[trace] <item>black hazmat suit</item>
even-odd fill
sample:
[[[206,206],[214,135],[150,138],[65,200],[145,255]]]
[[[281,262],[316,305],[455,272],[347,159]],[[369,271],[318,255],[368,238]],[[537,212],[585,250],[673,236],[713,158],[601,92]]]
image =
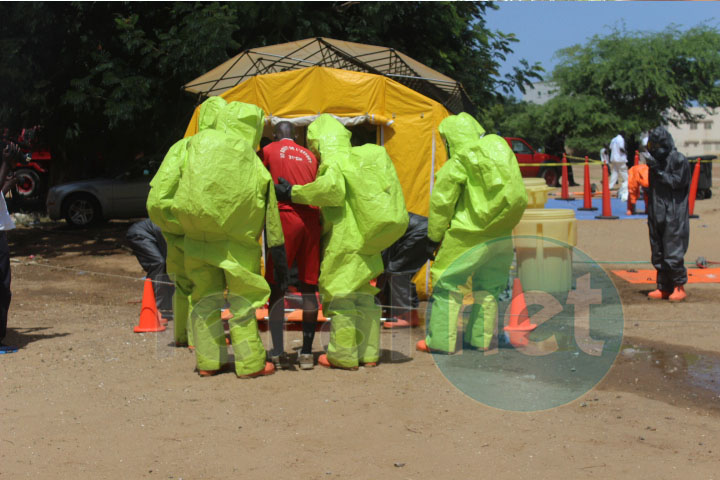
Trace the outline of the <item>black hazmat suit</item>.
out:
[[[422,267],[427,259],[426,250],[428,223],[427,217],[422,216],[408,212],[409,222],[405,234],[388,248],[382,252],[382,257],[385,271],[378,279],[378,286],[381,290],[378,294],[378,300],[383,304],[391,306],[390,316],[396,317],[405,313],[417,304],[417,294],[411,279]]]
[[[672,137],[666,129],[660,126],[655,128],[650,132],[648,142],[648,151],[650,155],[647,159],[649,170],[649,202],[647,209],[652,262],[657,271],[657,288],[663,291],[672,291],[674,287],[684,285],[687,281],[687,271],[684,265],[684,258],[689,242],[689,222],[688,201],[691,178],[690,167],[686,158],[676,150]]]
[[[172,299],[174,292],[174,286],[167,274],[166,269],[167,245],[160,228],[149,219],[145,219],[133,224],[128,230],[126,237],[137,259],[149,278],[153,281],[153,286],[157,308],[163,318],[173,319]]]

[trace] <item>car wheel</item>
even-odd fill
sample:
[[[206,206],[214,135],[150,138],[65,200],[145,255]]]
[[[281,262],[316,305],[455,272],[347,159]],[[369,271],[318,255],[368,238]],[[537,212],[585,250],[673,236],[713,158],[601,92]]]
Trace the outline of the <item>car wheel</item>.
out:
[[[71,225],[79,227],[91,225],[98,222],[101,218],[101,208],[99,203],[96,198],[89,194],[85,193],[77,193],[69,196],[63,203],[63,213],[65,218]]]
[[[15,177],[17,178],[17,182],[14,188],[14,194],[22,198],[32,198],[38,196],[41,190],[41,180],[39,175],[35,171],[28,169],[20,169],[15,172]]]
[[[558,186],[558,179],[559,177],[557,169],[550,167],[543,167],[540,171],[540,177],[544,179],[546,183],[549,187],[554,187]]]

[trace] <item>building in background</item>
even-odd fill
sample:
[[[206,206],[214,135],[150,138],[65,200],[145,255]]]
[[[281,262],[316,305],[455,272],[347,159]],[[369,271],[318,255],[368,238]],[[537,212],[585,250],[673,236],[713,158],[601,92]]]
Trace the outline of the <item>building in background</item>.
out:
[[[557,95],[558,89],[556,84],[552,82],[534,82],[531,87],[526,88],[526,92],[523,96],[523,101],[530,103],[538,104],[542,105],[552,98]]]
[[[720,155],[720,109],[716,109],[711,113],[706,113],[702,107],[691,107],[690,109],[693,114],[703,114],[704,118],[691,123],[682,123],[677,126],[668,125],[668,130],[672,135],[677,149],[686,156],[693,157],[707,155]]]

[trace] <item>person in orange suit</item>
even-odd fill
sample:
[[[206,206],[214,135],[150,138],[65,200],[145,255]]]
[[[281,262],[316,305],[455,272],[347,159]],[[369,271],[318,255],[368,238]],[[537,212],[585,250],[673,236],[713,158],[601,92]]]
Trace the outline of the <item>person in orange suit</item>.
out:
[[[649,167],[645,164],[638,164],[629,169],[628,191],[627,210],[626,214],[631,215],[635,214],[635,209],[636,203],[641,191],[644,195],[646,205],[647,207],[647,193],[646,191],[649,187]]]

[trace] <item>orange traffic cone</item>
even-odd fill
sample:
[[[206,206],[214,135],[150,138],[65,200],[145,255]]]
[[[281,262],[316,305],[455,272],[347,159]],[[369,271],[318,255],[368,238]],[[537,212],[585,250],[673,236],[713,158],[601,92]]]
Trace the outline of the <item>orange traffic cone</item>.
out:
[[[149,332],[158,332],[163,331],[167,328],[163,325],[162,325],[159,319],[160,317],[158,313],[156,303],[152,282],[149,278],[145,278],[144,289],[142,301],[142,306],[138,325],[134,327],[134,332],[138,333]]]
[[[530,321],[524,296],[521,283],[519,278],[514,278],[513,291],[511,303],[509,307],[510,311],[509,316],[510,316],[509,325],[504,327],[504,331],[515,331],[528,332],[536,329],[538,325],[530,323]]]
[[[504,326],[504,330],[508,335],[510,343],[516,348],[526,347],[529,342],[528,334],[535,329],[538,325],[530,323],[521,283],[519,278],[515,278],[513,285],[513,293],[510,308],[510,316],[509,325]]]
[[[700,171],[700,158],[698,158],[695,165],[693,172],[689,193],[689,198],[688,202],[689,208],[689,218],[699,218],[699,216],[694,213],[694,207],[696,198],[699,179]]]
[[[577,209],[583,211],[593,211],[598,209],[592,206],[592,194],[590,181],[589,164],[589,160],[588,156],[585,156],[584,175],[584,195],[583,193],[584,202],[583,207]]]
[[[603,168],[602,173],[603,174],[602,181],[602,215],[595,216],[596,219],[618,219],[618,216],[612,215],[612,209],[611,205],[609,184],[608,177],[608,164],[606,163],[601,167]]]
[[[561,173],[562,171],[561,190],[561,196],[559,200],[569,201],[573,201],[576,199],[570,196],[569,193],[568,172],[566,154],[563,154],[562,163],[562,168]]]

